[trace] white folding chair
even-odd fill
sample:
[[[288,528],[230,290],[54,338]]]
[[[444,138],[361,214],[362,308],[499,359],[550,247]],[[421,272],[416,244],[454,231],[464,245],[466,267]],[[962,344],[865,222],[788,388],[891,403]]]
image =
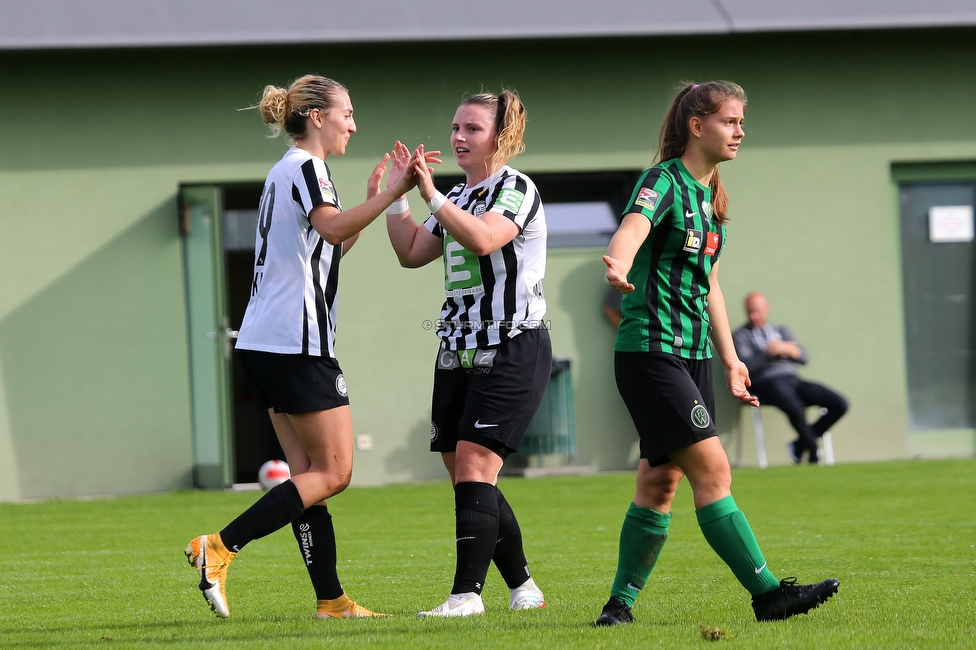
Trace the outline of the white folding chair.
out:
[[[768,468],[768,462],[764,438],[764,430],[759,407],[750,407],[752,412],[752,417],[756,447],[757,448],[758,464],[759,468]]]
[[[823,453],[821,462],[828,466],[833,466],[835,461],[831,435],[829,432],[825,432],[821,438],[822,442],[822,449]]]
[[[768,463],[764,440],[764,431],[760,409],[759,407],[751,407],[755,439],[757,449],[758,463],[760,468],[766,468]],[[819,456],[819,463],[824,465],[831,466],[835,464],[835,458],[831,435],[829,431],[824,433],[820,439],[822,452]],[[821,409],[821,416],[825,413],[827,409]],[[741,458],[741,446],[739,458]]]
[[[829,431],[827,431],[821,436],[822,444],[822,453],[820,456],[820,463],[829,466],[833,466],[835,461],[831,435]],[[825,408],[821,408],[819,411],[819,415],[823,416],[829,411]]]

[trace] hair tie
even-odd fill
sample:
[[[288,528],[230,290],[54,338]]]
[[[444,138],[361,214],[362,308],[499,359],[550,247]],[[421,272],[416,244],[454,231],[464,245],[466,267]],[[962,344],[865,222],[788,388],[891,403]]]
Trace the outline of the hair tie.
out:
[[[693,84],[691,88],[691,90],[693,90],[700,86],[698,85],[700,84]]]

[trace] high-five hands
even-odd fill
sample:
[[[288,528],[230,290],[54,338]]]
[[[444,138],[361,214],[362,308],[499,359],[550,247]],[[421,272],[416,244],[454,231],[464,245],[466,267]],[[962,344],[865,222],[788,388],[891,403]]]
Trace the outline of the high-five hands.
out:
[[[424,145],[420,145],[415,152],[414,158],[417,162],[414,165],[414,171],[417,185],[422,197],[425,201],[429,201],[436,193],[436,189],[433,183],[433,170],[428,166],[431,164],[439,164],[442,162],[438,157],[441,151],[425,151]]]
[[[423,164],[429,177],[433,172],[426,166],[432,164],[439,164],[443,162],[438,158],[440,151],[425,152],[422,144],[412,155],[407,147],[402,142],[397,141],[391,153],[386,153],[374,168],[367,181],[367,200],[380,193],[382,180],[387,170],[387,165],[392,161],[386,183],[386,187],[400,190],[400,194],[404,194],[417,185],[419,177],[417,173],[418,165]]]

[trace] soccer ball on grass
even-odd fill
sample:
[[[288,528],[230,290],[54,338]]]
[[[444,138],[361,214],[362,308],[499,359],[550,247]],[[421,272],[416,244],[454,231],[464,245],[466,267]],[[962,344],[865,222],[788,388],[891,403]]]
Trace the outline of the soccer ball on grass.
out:
[[[269,460],[260,467],[258,474],[258,480],[263,490],[268,490],[291,478],[290,470],[288,464],[280,460]]]

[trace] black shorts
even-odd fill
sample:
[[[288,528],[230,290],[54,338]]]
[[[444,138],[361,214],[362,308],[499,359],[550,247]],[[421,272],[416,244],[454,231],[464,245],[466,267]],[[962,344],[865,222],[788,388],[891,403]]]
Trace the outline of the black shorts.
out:
[[[671,461],[667,454],[718,434],[714,423],[715,401],[711,359],[698,361],[684,359],[664,352],[617,352],[614,356],[615,374],[618,390],[630,413],[640,438],[640,457],[648,460],[650,466],[659,466]]]
[[[482,445],[503,458],[516,451],[547,389],[552,367],[551,343],[547,329],[534,329],[525,331],[495,348],[453,351],[442,349],[438,351],[434,380],[430,450],[435,453],[455,451],[459,439]]]
[[[291,355],[239,349],[237,353],[241,368],[258,406],[263,409],[273,408],[275,413],[297,413],[330,409],[349,404],[345,380],[336,359],[327,356]]]

